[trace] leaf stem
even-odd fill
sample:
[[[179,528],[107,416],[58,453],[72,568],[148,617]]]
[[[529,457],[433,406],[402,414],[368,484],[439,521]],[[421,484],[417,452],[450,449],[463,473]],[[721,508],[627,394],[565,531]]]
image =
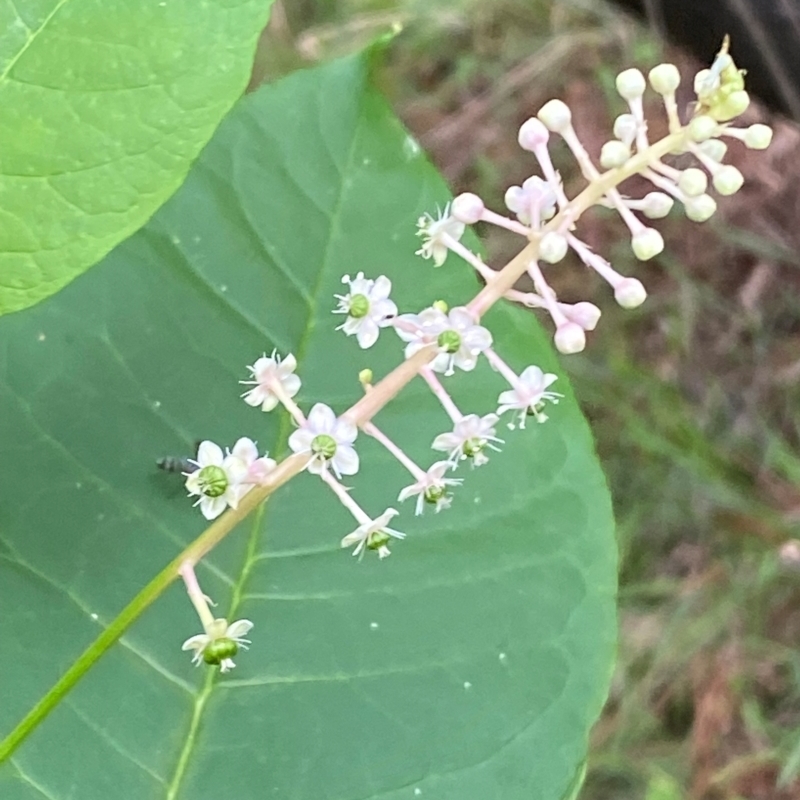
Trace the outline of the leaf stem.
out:
[[[0,763],[6,760],[81,678],[180,574],[181,567],[187,560],[195,564],[209,552],[245,518],[281,486],[304,469],[308,460],[305,455],[293,455],[286,458],[269,474],[267,483],[254,488],[243,497],[236,509],[230,509],[216,520],[143,588],[0,743]],[[532,234],[530,243],[502,269],[492,274],[484,287],[467,306],[479,318],[510,290],[537,257],[539,238],[545,231],[558,229],[564,223],[573,224],[581,214],[626,179],[643,170],[665,155],[679,148],[686,139],[685,129],[680,129],[633,156],[625,165],[599,175],[540,231]],[[344,414],[359,426],[363,426],[396,396],[438,353],[432,344],[420,350],[389,373],[349,409]]]

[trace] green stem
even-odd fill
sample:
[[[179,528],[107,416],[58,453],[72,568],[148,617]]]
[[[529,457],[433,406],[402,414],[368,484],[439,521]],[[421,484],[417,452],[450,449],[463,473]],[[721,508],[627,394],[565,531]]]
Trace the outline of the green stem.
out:
[[[270,474],[267,485],[256,487],[246,494],[236,509],[230,509],[213,523],[140,591],[100,635],[78,658],[47,693],[0,743],[0,762],[6,760],[90,668],[124,633],[142,613],[179,575],[180,568],[188,560],[195,565],[241,521],[266,500],[269,495],[301,471],[306,465],[306,456],[293,455],[281,461]],[[634,156],[622,167],[604,173],[591,183],[543,228],[543,232],[557,229],[569,213],[571,222],[575,222],[584,211],[624,180],[649,166],[652,162],[673,151],[685,140],[686,134],[683,129],[668,135],[645,151]],[[364,426],[407,385],[436,354],[435,348],[427,346],[402,363],[371,389],[345,413],[357,425]],[[538,256],[538,232],[526,247],[489,281],[468,305],[480,317],[510,289],[525,272],[530,261]]]

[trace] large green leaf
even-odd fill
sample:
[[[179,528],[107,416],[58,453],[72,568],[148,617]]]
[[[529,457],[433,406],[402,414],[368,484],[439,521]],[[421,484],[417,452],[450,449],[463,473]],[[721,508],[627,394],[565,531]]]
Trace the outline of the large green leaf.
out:
[[[615,552],[609,499],[586,425],[570,393],[545,424],[508,432],[505,449],[479,470],[467,470],[451,511],[416,519],[407,507],[396,525],[409,534],[389,559],[358,562],[338,545],[354,523],[317,478],[302,473],[217,548],[199,571],[205,588],[231,616],[252,618],[254,644],[225,677],[193,668],[179,644],[199,627],[182,588],[173,586],[0,770],[3,800],[220,797],[329,799],[558,800],[570,791],[609,680],[615,634]],[[367,80],[366,60],[351,59],[292,77],[243,101],[221,128],[180,191],[145,228],[113,252],[102,265],[29,313],[0,320],[0,383],[3,503],[0,529],[0,639],[3,643],[0,730],[7,730],[135,591],[204,526],[176,479],[153,469],[159,455],[187,453],[201,436],[229,444],[248,433],[280,456],[286,451],[287,420],[250,409],[238,398],[246,364],[273,347],[299,354],[303,405],[322,399],[341,411],[359,396],[357,370],[370,365],[378,377],[399,362],[401,344],[391,332],[366,353],[334,330],[333,299],[343,273],[390,274],[400,307],[410,311],[441,297],[464,303],[477,288],[472,274],[453,258],[439,270],[414,257],[416,217],[447,198],[446,188]],[[435,460],[428,443],[449,424],[419,380],[378,417],[379,424],[423,464]],[[519,369],[533,361],[560,372],[543,332],[530,314],[504,307],[487,316],[500,350]],[[352,481],[355,497],[373,514],[392,504],[408,478],[374,442],[361,436],[362,471]],[[448,379],[464,409],[488,412],[503,386],[489,368]]]
[[[0,314],[24,308],[52,294],[109,252],[112,247],[139,228],[183,181],[191,163],[247,84],[257,39],[266,22],[270,0],[7,0],[0,4]]]

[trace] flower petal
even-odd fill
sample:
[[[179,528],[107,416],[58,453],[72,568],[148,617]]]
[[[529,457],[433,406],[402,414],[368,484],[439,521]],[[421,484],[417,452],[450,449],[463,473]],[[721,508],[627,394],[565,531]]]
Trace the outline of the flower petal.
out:
[[[205,634],[198,634],[187,639],[183,644],[181,649],[184,651],[190,650],[194,650],[198,652],[202,652],[207,647],[210,642],[210,637]]]
[[[250,620],[244,619],[234,621],[234,622],[229,625],[225,633],[226,637],[236,640],[241,638],[247,635],[254,625]]]
[[[239,438],[231,451],[231,455],[239,459],[248,465],[255,461],[258,457],[258,451],[254,442],[250,439],[246,437]]]
[[[359,458],[354,448],[346,444],[340,444],[337,448],[335,453],[331,461],[334,470],[343,475],[353,475],[357,473],[359,468]]]
[[[308,417],[307,427],[314,435],[323,433],[328,434],[332,434],[336,423],[336,417],[332,409],[328,406],[322,403],[316,403],[311,410]]]
[[[210,465],[222,466],[224,458],[224,454],[221,448],[213,442],[205,440],[199,445],[197,458],[196,460],[200,468]]]

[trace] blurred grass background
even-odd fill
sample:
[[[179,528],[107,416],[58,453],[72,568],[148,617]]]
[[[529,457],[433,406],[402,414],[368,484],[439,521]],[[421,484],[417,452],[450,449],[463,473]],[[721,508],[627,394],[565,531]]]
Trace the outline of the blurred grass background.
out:
[[[749,180],[738,196],[720,199],[718,216],[701,226],[687,221],[677,207],[660,228],[668,241],[664,255],[645,266],[633,261],[624,225],[612,213],[591,213],[581,222],[581,235],[622,273],[640,276],[650,293],[647,304],[633,312],[617,308],[605,286],[588,278],[586,269],[573,262],[548,273],[562,300],[593,299],[604,313],[584,355],[563,358],[594,431],[615,500],[621,558],[619,661],[608,702],[594,733],[582,800],[798,800],[800,794],[800,546],[791,542],[800,521],[800,229],[800,135],[794,126],[754,109],[747,121],[764,120],[776,126],[775,142],[766,154],[731,148],[730,158]],[[664,59],[676,62],[688,76],[700,66],[655,40],[645,27],[598,0],[277,0],[254,67],[253,85],[314,62],[355,50],[396,25],[403,25],[381,73],[385,90],[397,110],[449,181],[454,192],[473,190],[499,211],[506,187],[531,175],[536,163],[516,145],[517,126],[554,95],[568,101],[587,150],[597,155],[623,105],[613,89],[617,71],[633,65],[646,69]],[[520,247],[515,240],[490,229],[483,232],[491,263],[500,266]],[[553,152],[568,189],[581,181],[562,147]],[[655,102],[648,112],[654,139],[662,116]]]

